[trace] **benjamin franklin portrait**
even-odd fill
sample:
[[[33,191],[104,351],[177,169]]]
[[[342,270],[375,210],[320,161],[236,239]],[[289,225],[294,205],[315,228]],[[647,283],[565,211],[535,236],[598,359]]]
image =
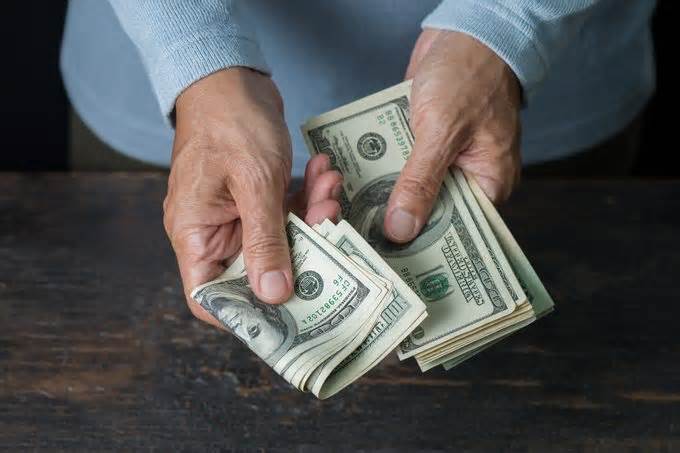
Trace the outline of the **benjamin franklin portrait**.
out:
[[[355,195],[352,201],[348,220],[354,227],[371,245],[379,254],[385,257],[395,257],[411,255],[427,248],[439,239],[449,227],[453,210],[453,201],[446,187],[442,186],[437,199],[427,223],[422,229],[419,235],[411,242],[404,244],[397,244],[385,238],[383,232],[384,221],[388,200],[398,177],[400,173],[392,173],[374,181]]]
[[[218,320],[225,327],[244,343],[261,358],[271,366],[275,364],[287,350],[294,339],[297,332],[295,321],[289,311],[282,305],[267,304],[258,300],[247,284],[247,276],[234,280],[230,280],[207,287],[197,295],[201,305]]]

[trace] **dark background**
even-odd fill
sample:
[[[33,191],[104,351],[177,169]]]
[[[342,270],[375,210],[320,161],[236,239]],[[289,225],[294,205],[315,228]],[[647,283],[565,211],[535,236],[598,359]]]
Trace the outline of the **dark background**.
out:
[[[66,0],[45,0],[38,2],[11,0],[4,4],[0,39],[5,45],[4,63],[0,76],[4,90],[0,112],[3,135],[3,150],[0,154],[0,170],[67,170],[67,140],[68,102],[63,89],[58,68],[59,50],[66,4]],[[660,0],[653,22],[657,60],[657,92],[647,110],[642,148],[633,175],[640,177],[680,177],[680,169],[672,164],[673,144],[671,134],[677,123],[672,99],[677,99],[678,66],[671,61],[676,50],[673,46],[677,40],[674,28],[678,5],[670,0]]]

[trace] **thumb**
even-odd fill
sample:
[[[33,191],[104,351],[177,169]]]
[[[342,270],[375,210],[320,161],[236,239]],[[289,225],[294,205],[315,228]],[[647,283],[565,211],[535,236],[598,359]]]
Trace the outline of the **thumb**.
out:
[[[284,211],[285,183],[263,184],[260,177],[260,182],[253,184],[241,184],[234,197],[239,211],[242,225],[244,259],[250,284],[259,300],[269,303],[282,303],[289,299],[292,291],[292,273],[288,242],[285,230],[285,216]]]
[[[384,231],[387,238],[398,243],[409,242],[415,238],[426,223],[439,193],[442,182],[449,168],[465,145],[463,132],[450,133],[446,124],[442,125],[441,116],[431,112],[416,111],[412,121],[415,138],[414,148],[401,173],[390,196],[385,217]]]

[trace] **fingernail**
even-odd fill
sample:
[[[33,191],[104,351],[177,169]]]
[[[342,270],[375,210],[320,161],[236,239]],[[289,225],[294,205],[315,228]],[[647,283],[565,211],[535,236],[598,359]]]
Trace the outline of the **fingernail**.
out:
[[[267,271],[260,278],[260,289],[262,296],[267,299],[274,300],[279,299],[285,295],[287,291],[287,283],[284,273],[279,271]]]
[[[339,200],[341,195],[341,192],[343,188],[342,183],[338,183],[333,189],[332,192],[332,196],[335,200]]]
[[[389,225],[389,231],[394,238],[398,240],[408,240],[412,239],[416,232],[416,221],[415,217],[403,209],[397,208],[391,213]]]

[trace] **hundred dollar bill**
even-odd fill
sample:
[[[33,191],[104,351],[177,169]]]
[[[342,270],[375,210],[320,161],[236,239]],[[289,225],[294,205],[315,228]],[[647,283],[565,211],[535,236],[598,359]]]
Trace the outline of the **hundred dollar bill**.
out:
[[[476,332],[472,332],[456,338],[455,340],[446,344],[428,350],[415,356],[417,362],[422,371],[426,371],[434,367],[475,349],[479,349],[492,342],[499,337],[499,332],[506,332],[502,336],[506,335],[520,325],[524,326],[531,322],[535,319],[530,306],[526,305],[514,311],[510,316],[499,318],[496,322],[485,326]]]
[[[554,310],[554,301],[526,256],[496,209],[473,178],[469,178],[468,181],[470,189],[474,196],[482,213],[489,225],[504,254],[507,258],[513,272],[516,276],[531,305],[537,319],[542,317]]]
[[[416,355],[416,359],[422,371],[426,371],[440,364],[449,369],[489,346],[519,330],[553,309],[553,302],[543,285],[492,204],[481,190],[473,178],[468,178],[459,170],[455,170],[453,174],[457,188],[462,193],[488,248],[509,290],[513,295],[514,300],[518,301],[518,307],[512,315],[484,328],[479,332],[458,338],[448,343]],[[521,302],[521,294],[527,294],[527,302]]]
[[[442,366],[447,371],[451,369],[481,352],[494,345],[513,333],[518,331],[525,327],[534,321],[534,319],[529,319],[497,332],[490,336],[490,342],[488,338],[481,344],[472,344],[458,351],[454,357],[440,363]],[[435,365],[429,366],[428,364],[427,369],[431,369]]]
[[[426,371],[440,364],[451,360],[473,349],[481,348],[488,343],[494,342],[499,336],[499,332],[505,332],[503,337],[536,319],[534,313],[523,288],[493,232],[474,195],[463,172],[457,169],[446,179],[463,197],[465,204],[472,216],[475,228],[479,231],[480,235],[505,286],[516,305],[516,309],[510,316],[506,316],[473,332],[449,340],[445,343],[416,354],[416,359],[422,371]]]
[[[390,299],[368,335],[357,348],[336,367],[324,383],[325,388],[319,396],[323,397],[325,392],[335,393],[355,380],[376,365],[400,343],[427,315],[425,305],[377,253],[345,220],[335,225],[327,221],[316,228],[327,240],[359,265],[370,272],[393,283],[392,293]]]
[[[458,192],[462,195],[464,202],[470,213],[476,229],[478,230],[486,248],[490,255],[504,285],[515,303],[518,305],[528,302],[527,297],[521,284],[514,272],[511,266],[480,207],[468,183],[468,179],[460,169],[455,169],[446,178],[450,185]]]
[[[358,345],[357,336],[366,336],[380,313],[389,294],[387,288],[377,285],[356,265],[295,216],[290,214],[286,225],[292,260],[294,279],[294,294],[290,300],[280,305],[267,304],[258,300],[250,288],[245,273],[235,271],[242,263],[235,263],[220,277],[192,290],[192,298],[278,373],[284,375],[288,369],[303,363],[310,369],[334,356],[340,355],[340,361],[350,354]],[[317,387],[323,388],[323,381]]]
[[[554,310],[554,303],[550,295],[500,215],[473,178],[466,178],[471,192],[474,196],[479,208],[490,228],[503,253],[507,258],[512,269],[525,293],[532,308],[534,319],[539,319]],[[532,319],[508,328],[495,334],[492,339],[484,344],[472,345],[468,351],[458,351],[461,355],[442,362],[444,369],[449,370],[457,365],[518,330],[534,320]]]
[[[342,215],[366,240],[420,298],[427,303],[428,318],[403,341],[398,352],[401,359],[413,356],[510,314],[515,308],[515,304],[488,250],[460,193],[449,181],[444,184],[429,220],[418,237],[406,245],[399,245],[384,239],[382,227],[388,198],[402,168],[412,151],[414,138],[409,125],[410,111],[410,81],[398,85],[309,120],[301,129],[311,154],[327,153],[333,167],[342,173],[344,178],[341,199]]]

